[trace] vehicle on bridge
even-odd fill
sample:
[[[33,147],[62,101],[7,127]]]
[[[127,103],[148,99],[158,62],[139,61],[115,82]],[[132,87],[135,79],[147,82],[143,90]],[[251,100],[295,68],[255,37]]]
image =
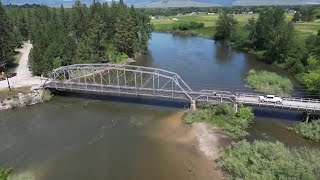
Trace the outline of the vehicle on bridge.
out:
[[[259,96],[259,101],[262,102],[266,102],[277,103],[279,104],[283,102],[283,99],[281,97],[277,97],[274,95],[269,95],[265,96]]]

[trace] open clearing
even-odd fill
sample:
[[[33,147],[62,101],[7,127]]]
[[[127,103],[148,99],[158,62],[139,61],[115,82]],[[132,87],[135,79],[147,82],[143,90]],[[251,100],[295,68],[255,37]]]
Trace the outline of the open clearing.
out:
[[[196,34],[200,34],[212,38],[215,32],[214,28],[218,19],[218,15],[217,14],[213,15],[193,15],[171,16],[165,16],[160,19],[153,19],[152,22],[156,31],[171,31],[173,26],[184,22],[188,22],[193,21],[203,23],[205,24],[205,28],[189,30],[186,32],[191,32]],[[316,34],[320,28],[320,21],[316,21],[312,22],[299,22],[294,24],[297,35],[299,39],[304,39],[312,34]],[[241,36],[245,36],[249,33],[245,31],[243,27],[247,24],[248,20],[253,17],[258,19],[258,14],[236,14],[235,17],[239,22],[238,29]],[[286,14],[286,20],[291,21],[293,14]],[[177,19],[179,20],[172,20]]]

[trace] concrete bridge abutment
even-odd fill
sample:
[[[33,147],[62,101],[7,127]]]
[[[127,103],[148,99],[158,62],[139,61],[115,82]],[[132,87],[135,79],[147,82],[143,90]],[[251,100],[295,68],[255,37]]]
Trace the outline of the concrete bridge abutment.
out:
[[[192,112],[196,111],[196,100],[191,100],[190,109],[191,113]]]

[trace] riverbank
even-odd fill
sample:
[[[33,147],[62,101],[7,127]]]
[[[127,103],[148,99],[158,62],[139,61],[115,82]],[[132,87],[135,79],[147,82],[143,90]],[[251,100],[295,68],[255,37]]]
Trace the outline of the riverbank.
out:
[[[21,92],[17,92],[17,94],[12,94],[4,99],[0,101],[0,111],[3,110],[13,109],[16,108],[21,107],[28,106],[44,102],[43,97],[44,90],[42,89],[30,89],[30,92],[26,91],[23,93]]]
[[[222,154],[225,147],[231,143],[232,140],[233,139],[218,128],[210,124],[203,123],[185,124],[182,119],[187,110],[180,110],[169,115],[165,118],[158,122],[156,124],[155,128],[148,130],[146,136],[151,137],[157,140],[157,141],[168,142],[171,144],[175,144],[175,146],[179,147],[179,151],[187,151],[191,153],[190,155],[194,158],[192,164],[190,159],[184,161],[189,161],[186,165],[186,171],[194,173],[198,173],[197,174],[198,179],[224,179],[222,171],[218,167],[216,163],[215,165],[215,160],[219,158]],[[182,162],[179,166],[184,166],[186,162]]]

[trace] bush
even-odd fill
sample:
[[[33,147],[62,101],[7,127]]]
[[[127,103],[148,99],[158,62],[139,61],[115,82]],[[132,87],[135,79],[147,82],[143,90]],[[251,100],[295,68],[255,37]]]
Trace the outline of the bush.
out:
[[[13,100],[11,101],[10,102],[10,107],[13,109],[18,107],[19,105],[17,101]]]
[[[7,180],[8,178],[8,177],[12,171],[12,169],[4,169],[0,168],[0,180]]]
[[[26,95],[25,100],[26,105],[28,105],[28,106],[32,104],[33,100],[33,97],[30,95]]]
[[[192,21],[191,22],[187,22],[181,23],[177,25],[174,25],[172,28],[173,31],[179,30],[184,31],[194,29],[199,29],[204,27],[204,23],[200,23]]]
[[[50,101],[53,97],[53,96],[50,91],[46,90],[42,93],[42,97],[41,97],[44,102],[46,102]]]
[[[237,143],[233,143],[225,149],[223,156],[218,161],[218,165],[226,172],[230,179],[266,179],[270,180],[287,179],[315,179],[320,178],[318,171],[320,167],[320,152],[304,149],[290,149],[285,147],[282,143],[278,142],[274,143],[272,142],[256,141],[252,143],[244,141],[241,141]]]
[[[320,152],[304,149],[290,149],[285,147],[282,143],[278,142],[275,143],[271,142],[256,141],[252,143],[241,141],[237,143],[233,143],[225,149],[223,156],[218,161],[219,166],[225,171],[230,179],[266,179],[270,180],[287,179],[299,180],[300,179],[306,179],[315,180],[319,178],[320,158]]]
[[[256,91],[263,93],[269,94],[273,94],[283,96],[288,96],[293,90],[293,86],[292,82],[288,79],[280,76],[273,72],[261,71],[250,70],[248,75],[246,79],[246,81],[249,87],[250,87]]]
[[[205,105],[201,106],[194,112],[185,114],[183,117],[184,122],[190,124],[196,122],[206,122],[211,123],[218,126],[224,130],[232,135],[232,136],[241,138],[249,134],[246,131],[252,121],[254,117],[253,113],[251,108],[240,106],[239,110],[236,114],[231,105],[222,103],[216,106],[212,105]]]
[[[316,120],[309,123],[305,122],[301,122],[294,125],[290,128],[289,129],[294,131],[304,137],[308,139],[317,140],[315,141],[320,141],[320,119],[318,120]]]

